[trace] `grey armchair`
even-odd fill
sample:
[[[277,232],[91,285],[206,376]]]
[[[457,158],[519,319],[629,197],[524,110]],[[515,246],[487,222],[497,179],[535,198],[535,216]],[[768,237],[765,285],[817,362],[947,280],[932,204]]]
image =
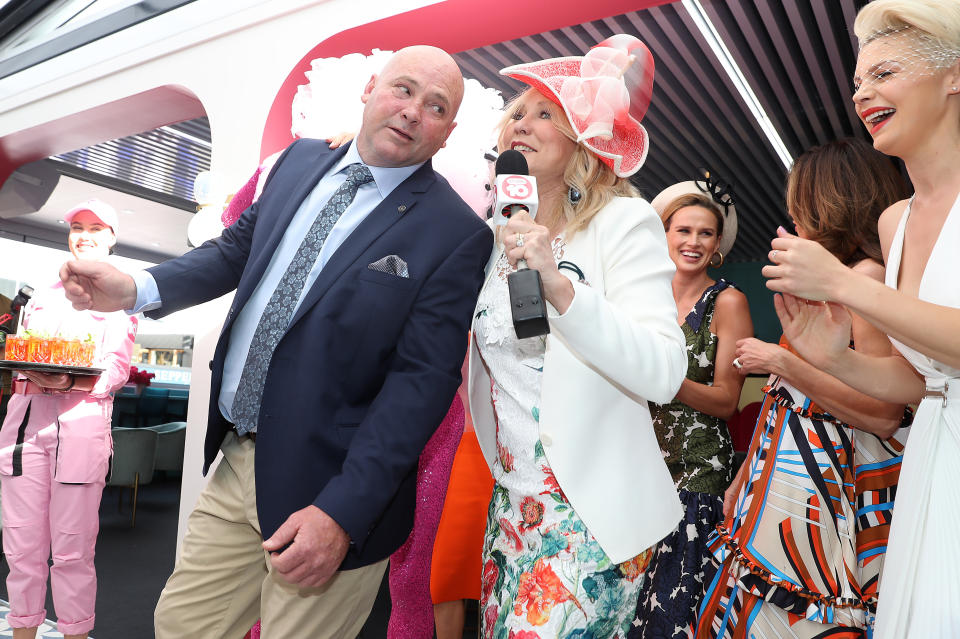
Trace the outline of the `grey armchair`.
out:
[[[150,483],[153,477],[158,441],[158,435],[154,430],[137,428],[113,428],[112,432],[114,449],[110,477],[105,485],[111,486],[128,487],[133,488],[131,526],[135,527],[137,497],[140,486]],[[118,502],[118,510],[122,504],[122,490]]]
[[[187,422],[171,422],[145,428],[156,432],[158,436],[157,449],[154,470],[180,474],[183,467],[186,430]]]

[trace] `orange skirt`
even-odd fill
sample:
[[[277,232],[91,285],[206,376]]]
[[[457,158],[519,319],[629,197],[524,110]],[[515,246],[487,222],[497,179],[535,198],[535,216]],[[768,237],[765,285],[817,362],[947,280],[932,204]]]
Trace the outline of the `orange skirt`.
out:
[[[449,483],[433,550],[431,570],[431,596],[434,603],[464,599],[480,599],[482,551],[487,511],[493,487],[493,480],[480,448],[475,434],[468,424],[455,455]]]

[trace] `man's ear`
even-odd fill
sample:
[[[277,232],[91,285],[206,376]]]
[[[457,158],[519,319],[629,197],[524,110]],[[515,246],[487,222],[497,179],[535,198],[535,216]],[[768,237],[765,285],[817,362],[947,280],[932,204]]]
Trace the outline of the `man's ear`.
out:
[[[446,142],[452,132],[457,126],[457,122],[455,121],[451,123],[451,124],[447,132],[443,142],[439,148],[446,148]]]
[[[361,102],[366,104],[376,84],[377,76],[376,74],[373,74],[368,82],[365,87],[363,93],[361,97]]]

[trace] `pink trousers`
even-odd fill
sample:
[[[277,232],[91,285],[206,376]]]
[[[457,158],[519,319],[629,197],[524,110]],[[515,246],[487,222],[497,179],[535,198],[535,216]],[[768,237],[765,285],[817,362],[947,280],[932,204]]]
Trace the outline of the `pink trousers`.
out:
[[[64,634],[81,634],[89,632],[95,626],[96,574],[94,566],[95,545],[99,527],[98,511],[105,478],[90,484],[63,484],[53,480],[57,459],[58,432],[56,415],[41,402],[33,402],[32,411],[22,439],[22,475],[0,477],[3,549],[10,569],[6,582],[11,611],[6,619],[11,627],[38,627],[46,619],[45,601],[49,559],[52,550],[53,566],[49,570],[59,631]]]

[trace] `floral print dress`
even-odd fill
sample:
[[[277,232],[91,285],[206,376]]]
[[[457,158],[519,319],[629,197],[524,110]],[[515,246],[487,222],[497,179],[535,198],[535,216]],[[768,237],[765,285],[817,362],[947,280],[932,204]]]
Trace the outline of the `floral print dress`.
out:
[[[637,598],[650,555],[648,551],[623,564],[613,564],[570,505],[552,471],[539,438],[539,404],[546,338],[517,339],[512,323],[506,276],[513,270],[502,254],[489,281],[480,294],[474,338],[491,378],[491,392],[496,419],[498,457],[493,466],[495,485],[489,508],[483,553],[483,573],[480,605],[482,634],[485,639],[619,639],[625,636],[634,615]],[[554,257],[561,260],[565,243],[558,237],[554,242]]]
[[[722,520],[723,493],[731,482],[734,451],[726,422],[675,400],[667,404],[650,404],[654,426],[663,456],[674,480],[684,511],[684,517],[677,528],[657,545],[639,600],[636,619],[629,635],[630,639],[681,639],[694,636],[697,614],[704,592],[716,570],[707,540]],[[681,326],[686,339],[688,362],[687,378],[698,383],[713,384],[718,338],[710,329],[718,295],[732,284],[720,279],[706,289]]]

